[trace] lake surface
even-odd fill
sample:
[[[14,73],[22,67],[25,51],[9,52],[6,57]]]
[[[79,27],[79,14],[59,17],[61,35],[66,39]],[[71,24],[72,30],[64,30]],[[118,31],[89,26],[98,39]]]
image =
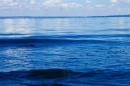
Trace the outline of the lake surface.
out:
[[[89,17],[91,18],[85,17],[64,17],[66,18],[58,17],[19,17],[16,18],[12,17],[0,17],[0,86],[129,86],[130,84],[130,17]]]

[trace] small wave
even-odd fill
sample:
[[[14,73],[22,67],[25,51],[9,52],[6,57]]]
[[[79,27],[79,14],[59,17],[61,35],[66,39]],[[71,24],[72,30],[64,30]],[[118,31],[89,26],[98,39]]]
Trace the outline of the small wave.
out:
[[[125,70],[123,71],[119,70],[115,70],[105,69],[103,70],[90,70],[84,73],[82,73],[80,77],[93,77],[98,76],[99,77],[103,77],[107,79],[108,78],[118,78],[116,77],[120,78],[129,77],[130,75],[130,70]],[[129,75],[129,76],[128,77],[128,75]],[[104,77],[105,76],[107,77]]]
[[[108,45],[106,44],[119,45],[129,45],[130,43],[129,39],[130,35],[128,34],[119,34],[121,35],[117,34],[118,35],[114,34],[112,35],[68,35],[56,36],[58,35],[54,36],[32,36],[22,37],[24,36],[20,37],[13,37],[9,38],[9,37],[4,38],[0,38],[0,46],[3,47],[11,47],[15,46],[18,47],[16,46],[21,47],[42,47],[48,45],[58,45],[58,46],[63,44],[64,45],[70,44],[68,45],[75,44],[87,44],[85,45],[94,44],[103,44]]]
[[[64,78],[76,73],[77,72],[73,72],[69,70],[63,69],[45,69],[43,70],[34,70],[24,71],[20,71],[4,72],[0,72],[0,81],[1,81],[0,85],[2,85],[3,86],[3,84],[6,85],[16,86],[16,85],[20,86],[18,85],[22,86],[20,85],[25,86],[51,86],[49,85],[54,86],[68,86],[64,84],[59,82],[52,82],[51,80]],[[9,81],[7,84],[6,81]],[[50,79],[50,83],[49,81]]]
[[[106,37],[104,38],[115,37],[130,37],[130,34],[96,34],[82,35],[71,34],[61,35],[43,35],[39,34],[41,33],[32,35],[30,34],[20,34],[17,33],[13,34],[0,34],[0,39],[10,39],[11,36],[11,39],[18,39],[16,38],[25,39],[23,38],[29,39],[33,38],[38,39],[71,39],[72,40],[79,39],[79,40],[83,38],[83,39],[88,38],[97,38],[102,37],[102,38]],[[112,30],[113,31],[127,31],[130,29],[109,29],[105,30],[101,30],[104,31],[108,31]],[[19,37],[14,37],[17,36]]]
[[[130,70],[112,70],[108,69],[100,70],[86,70],[86,72],[74,72],[70,70],[62,69],[46,69],[42,70],[37,70],[21,71],[5,72],[0,73],[0,81],[6,82],[5,81],[17,82],[19,84],[27,86],[38,86],[45,85],[49,86],[51,85],[58,86],[56,85],[60,86],[77,85],[129,85],[130,74]],[[10,84],[9,82],[8,84]]]
[[[37,70],[23,71],[19,71],[5,72],[0,72],[0,79],[4,80],[4,77],[6,79],[17,78],[21,78],[36,79],[54,79],[66,77],[72,74],[76,74],[77,73],[69,70],[61,69],[45,69],[43,70]]]
[[[49,43],[62,42],[87,42],[90,43],[88,42],[93,43],[99,43],[108,42],[104,40],[90,40],[92,39],[88,40],[77,40],[63,39],[0,39],[0,44],[16,44],[29,43],[41,43],[45,42]]]
[[[48,69],[44,70],[34,70],[28,71],[31,73],[29,74],[28,75],[29,78],[34,78],[39,77],[37,78],[41,77],[49,79],[62,78],[74,73],[75,72],[69,71],[71,70],[57,69]]]
[[[52,83],[48,84],[44,83],[39,84],[35,84],[29,83],[31,84],[27,83],[22,83],[22,86],[24,85],[25,86],[69,86],[64,84],[58,83],[54,83],[50,84]],[[19,86],[19,85],[18,84],[18,86]]]

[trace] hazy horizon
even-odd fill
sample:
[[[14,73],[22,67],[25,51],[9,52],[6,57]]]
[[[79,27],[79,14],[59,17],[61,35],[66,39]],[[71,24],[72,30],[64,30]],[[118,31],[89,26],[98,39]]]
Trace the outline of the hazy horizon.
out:
[[[0,6],[0,16],[99,16],[116,15],[125,15],[130,14],[130,0],[97,0],[98,1],[94,0],[61,0],[21,0],[23,1],[17,0],[0,0],[1,1]]]
[[[15,16],[11,15],[1,16],[0,17],[53,17],[51,18],[56,17],[71,17],[69,18],[74,17],[112,17],[113,16],[115,17],[118,16],[116,17],[120,16],[118,17],[122,16],[120,17],[125,16],[123,17],[128,16],[130,16],[130,14],[117,14],[113,15],[95,15],[81,16],[77,16],[79,15],[75,16],[75,15],[71,16],[63,15],[64,16],[60,15],[56,16],[55,15],[53,16],[49,16],[45,15],[47,16],[43,15],[24,15],[18,16],[20,15],[13,15]]]

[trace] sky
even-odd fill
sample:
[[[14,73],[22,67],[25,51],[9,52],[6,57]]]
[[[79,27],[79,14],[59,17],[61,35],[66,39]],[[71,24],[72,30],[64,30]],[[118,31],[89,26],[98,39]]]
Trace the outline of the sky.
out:
[[[0,0],[0,16],[92,16],[109,15],[117,15],[130,14],[130,0]]]

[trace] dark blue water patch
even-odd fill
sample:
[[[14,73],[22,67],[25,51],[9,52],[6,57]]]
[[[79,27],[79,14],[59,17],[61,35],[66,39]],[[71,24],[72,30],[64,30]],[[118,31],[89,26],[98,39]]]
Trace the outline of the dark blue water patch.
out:
[[[75,36],[71,35],[65,36],[59,36],[55,38],[65,38],[76,39],[80,39],[78,40],[83,39],[81,40],[96,38],[94,39],[99,39],[104,38],[106,40],[111,38],[115,38],[118,39],[119,37],[124,38],[130,38],[130,34],[109,34],[105,35],[73,35]]]
[[[77,71],[75,72],[71,70],[61,69],[44,69],[42,70],[37,70],[21,71],[3,72],[0,73],[0,85],[4,85],[3,84],[6,83],[7,86],[8,85],[14,84],[13,86],[17,85],[16,84],[22,86],[55,86],[72,86],[87,85],[91,86],[96,85],[105,86],[103,85],[107,86],[111,85],[112,86],[120,86],[124,85],[126,86],[130,85],[130,70],[117,70],[103,69],[104,70],[96,69],[92,69],[84,70],[84,72]],[[6,82],[8,81],[8,83],[7,83]]]
[[[129,31],[130,31],[130,28],[120,28],[122,29],[116,28],[118,29],[114,28],[113,29],[109,29],[101,30],[102,31],[124,31],[122,32],[126,31],[124,32]],[[128,33],[127,35],[129,35]],[[100,31],[100,30],[99,29],[99,31]],[[121,36],[122,36],[122,35],[121,34]]]
[[[8,37],[1,37],[0,40],[0,44],[18,44],[22,43],[20,44],[25,43],[42,43],[47,42],[45,43],[50,43],[63,42],[61,43],[65,42],[63,43],[72,42],[80,42],[95,43],[110,43],[114,42],[112,43],[119,41],[118,38],[127,39],[130,37],[130,34],[119,34],[103,35],[62,35],[46,36],[30,36],[24,37],[26,36],[14,37],[9,37],[13,35],[6,34],[4,35]],[[113,39],[114,37],[114,40],[110,40],[108,39]],[[122,40],[125,41],[127,40]],[[19,35],[21,35],[20,33]]]
[[[42,33],[40,33],[34,34],[36,33],[32,34],[24,34],[14,33],[16,34],[12,33],[8,33],[10,34],[0,34],[0,38],[1,37],[0,39],[18,39],[18,38],[21,39],[25,39],[23,38],[30,39],[34,39],[32,38],[39,39],[69,39],[73,40],[78,39],[78,40],[88,38],[100,38],[98,37],[103,38],[107,38],[118,37],[122,37],[129,38],[130,36],[130,34],[91,34],[85,35],[71,34],[57,35],[42,35]],[[111,30],[107,29],[102,31],[108,31],[113,30],[116,31],[114,30],[119,31],[127,31],[130,29],[109,29]]]
[[[36,79],[45,79],[43,78],[47,79],[51,79],[62,78],[67,76],[71,74],[76,74],[76,72],[73,72],[69,70],[61,69],[46,69],[42,70],[36,70],[22,71],[14,71],[10,72],[0,73],[1,76],[0,77],[4,77],[1,79],[4,80],[3,78],[7,79],[12,78],[21,78]]]
[[[106,16],[88,16],[91,18],[107,18],[120,17],[130,17],[130,15],[108,15]]]
[[[69,71],[71,70],[59,69],[46,69],[44,70],[36,70],[22,71],[18,71],[6,72],[0,73],[0,82],[2,82],[7,84],[6,85],[14,84],[15,83],[20,85],[21,86],[21,85],[28,86],[44,86],[42,85],[49,86],[51,85],[56,86],[65,86],[67,85],[59,82],[51,82],[54,80],[58,80],[59,78],[59,80],[66,77],[71,76],[74,74],[78,74],[77,72]],[[7,83],[6,82],[6,81],[10,81],[10,83]],[[49,82],[50,80],[50,83],[47,82]],[[32,83],[33,82],[35,83]]]
[[[0,43],[1,44],[10,44],[10,43],[14,44],[17,43],[15,44],[20,43],[40,43],[41,41],[41,43],[45,42],[49,43],[62,42],[82,42],[95,43],[103,43],[108,41],[102,40],[76,40],[62,39],[11,39],[5,40],[7,39],[2,40],[1,38]]]

